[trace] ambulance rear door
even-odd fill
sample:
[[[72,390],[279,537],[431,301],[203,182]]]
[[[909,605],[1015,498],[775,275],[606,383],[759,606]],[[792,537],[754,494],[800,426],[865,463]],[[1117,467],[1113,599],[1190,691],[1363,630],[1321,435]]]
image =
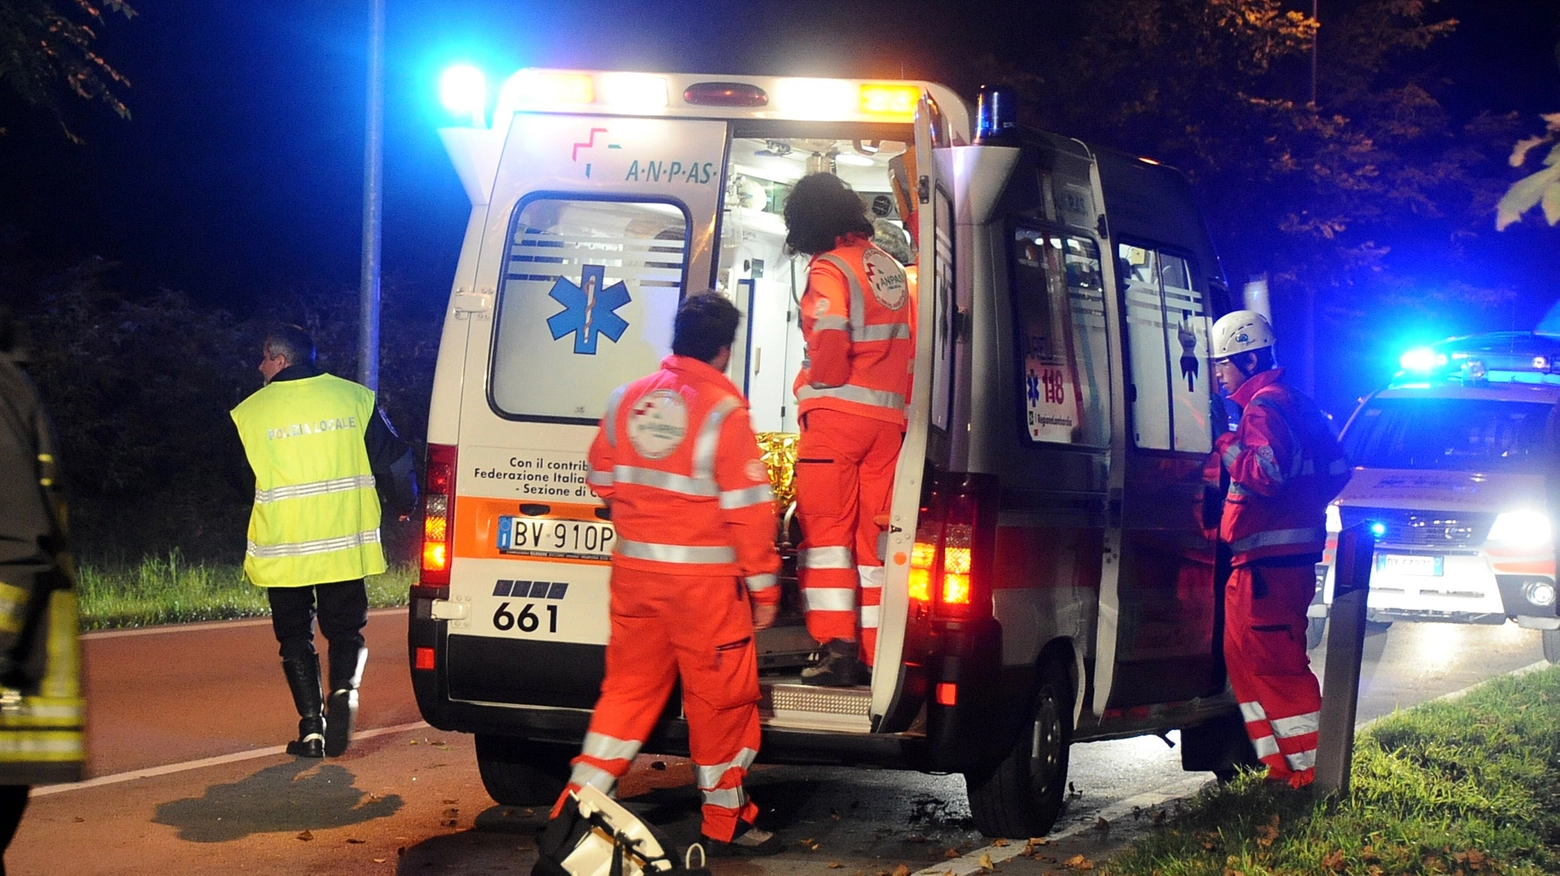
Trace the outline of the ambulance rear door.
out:
[[[476,272],[477,287],[494,292],[490,322],[473,324],[462,391],[452,564],[446,669],[452,701],[590,709],[599,691],[608,623],[609,556],[616,536],[604,508],[586,486],[586,454],[612,389],[653,371],[670,349],[673,316],[685,285],[696,290],[708,282],[727,141],[727,123],[700,119],[516,113],[499,164]]]

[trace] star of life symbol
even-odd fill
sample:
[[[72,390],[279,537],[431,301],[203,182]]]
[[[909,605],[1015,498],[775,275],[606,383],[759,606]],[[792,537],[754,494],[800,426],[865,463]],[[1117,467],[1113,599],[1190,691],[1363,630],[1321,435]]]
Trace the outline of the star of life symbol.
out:
[[[603,289],[605,267],[598,265],[585,265],[582,269],[581,282],[577,285],[569,279],[558,277],[548,294],[565,308],[547,319],[552,338],[558,340],[571,333],[575,334],[573,353],[595,356],[598,335],[604,335],[613,342],[618,342],[629,323],[615,312],[632,299],[621,280]]]

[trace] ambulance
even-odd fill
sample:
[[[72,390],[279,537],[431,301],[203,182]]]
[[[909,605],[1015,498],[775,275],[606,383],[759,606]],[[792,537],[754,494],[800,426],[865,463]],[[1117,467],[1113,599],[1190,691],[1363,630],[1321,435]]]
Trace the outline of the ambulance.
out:
[[[946,87],[928,82],[523,69],[504,82],[491,119],[440,131],[472,205],[442,332],[431,404],[422,575],[410,594],[409,658],[416,698],[428,723],[472,735],[485,788],[501,804],[544,805],[555,799],[585,732],[602,677],[614,532],[609,512],[586,488],[586,453],[613,388],[651,372],[669,350],[673,313],[683,295],[713,287],[744,314],[728,375],[746,393],[775,491],[785,592],[779,624],[759,634],[763,762],[862,765],[963,774],[975,825],[988,836],[1043,836],[1062,812],[1071,744],[1178,731],[1186,769],[1227,773],[1253,759],[1223,671],[1215,525],[1221,497],[1203,470],[1215,434],[1227,427],[1208,367],[1208,327],[1230,304],[1220,266],[1184,176],[1155,162],[1012,126],[995,91],[973,108]],[[888,568],[871,683],[842,689],[803,686],[799,675],[818,647],[804,629],[794,576],[799,532],[791,474],[798,422],[791,386],[804,354],[797,313],[808,262],[784,251],[783,203],[796,180],[815,171],[839,174],[860,196],[864,215],[887,219],[919,243],[915,384],[881,552]],[[675,694],[645,751],[685,754],[688,732]]]
[[[1341,528],[1365,524],[1376,539],[1367,600],[1367,619],[1383,626],[1398,621],[1515,625],[1540,631],[1543,653],[1550,663],[1560,662],[1560,616],[1556,615],[1555,554],[1545,483],[1547,423],[1560,397],[1560,336],[1528,332],[1495,332],[1454,338],[1404,354],[1401,370],[1388,386],[1361,401],[1340,436],[1354,471],[1350,482],[1328,509],[1328,526],[1334,536]],[[1308,645],[1319,645],[1335,590],[1331,549],[1318,569],[1318,592],[1309,613]]]

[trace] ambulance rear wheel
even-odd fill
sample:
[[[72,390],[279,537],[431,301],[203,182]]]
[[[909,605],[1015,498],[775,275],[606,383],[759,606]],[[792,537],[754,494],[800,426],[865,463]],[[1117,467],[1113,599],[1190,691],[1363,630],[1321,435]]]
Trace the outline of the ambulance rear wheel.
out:
[[[495,802],[510,806],[551,806],[562,792],[570,771],[569,761],[578,753],[578,747],[495,735],[476,734],[475,741],[479,772],[485,788]]]
[[[1560,630],[1542,630],[1542,644],[1544,657],[1551,664],[1560,663]]]
[[[1061,662],[1050,661],[1042,665],[1032,720],[1026,723],[1006,758],[993,768],[964,774],[974,824],[985,836],[1020,838],[1045,836],[1063,813],[1072,729],[1073,695],[1069,672]]]

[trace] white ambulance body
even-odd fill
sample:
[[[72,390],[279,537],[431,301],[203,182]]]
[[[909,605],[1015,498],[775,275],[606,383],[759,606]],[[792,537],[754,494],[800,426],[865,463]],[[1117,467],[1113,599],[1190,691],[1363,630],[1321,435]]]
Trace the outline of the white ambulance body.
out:
[[[529,70],[507,80],[492,125],[442,131],[473,206],[443,330],[431,407],[423,575],[411,595],[410,659],[419,708],[434,727],[474,733],[486,788],[500,803],[549,804],[586,729],[602,675],[613,530],[607,511],[584,486],[586,452],[612,389],[652,371],[669,350],[672,314],[684,292],[715,287],[745,314],[729,375],[747,393],[780,499],[784,600],[780,624],[759,634],[765,761],[856,764],[964,773],[976,826],[990,835],[1041,836],[1061,813],[1070,743],[1180,730],[1187,769],[1227,770],[1250,753],[1222,671],[1212,520],[1219,499],[1202,466],[1222,419],[1207,369],[1207,327],[1228,305],[1219,266],[1184,178],[1170,169],[1037,132],[973,146],[968,107],[935,83]],[[893,493],[876,669],[869,686],[830,689],[801,686],[798,673],[817,645],[805,633],[795,587],[796,525],[788,480],[797,425],[791,386],[803,353],[795,306],[805,286],[806,258],[786,255],[781,207],[791,184],[817,170],[835,171],[862,196],[864,211],[914,226],[920,242],[916,385]],[[675,695],[646,750],[685,753],[686,727]],[[903,217],[890,175],[897,169],[914,204]]]
[[[1499,332],[1450,339],[1414,353],[1418,366],[1400,373],[1391,385],[1362,401],[1340,435],[1355,473],[1329,510],[1329,530],[1368,523],[1376,541],[1367,606],[1367,619],[1380,623],[1403,621],[1517,625],[1542,630],[1543,653],[1550,662],[1560,662],[1560,618],[1556,614],[1555,555],[1545,489],[1546,426],[1560,393],[1560,336],[1518,332]],[[1319,645],[1335,585],[1331,549],[1318,569],[1318,596],[1311,608],[1310,645]]]

